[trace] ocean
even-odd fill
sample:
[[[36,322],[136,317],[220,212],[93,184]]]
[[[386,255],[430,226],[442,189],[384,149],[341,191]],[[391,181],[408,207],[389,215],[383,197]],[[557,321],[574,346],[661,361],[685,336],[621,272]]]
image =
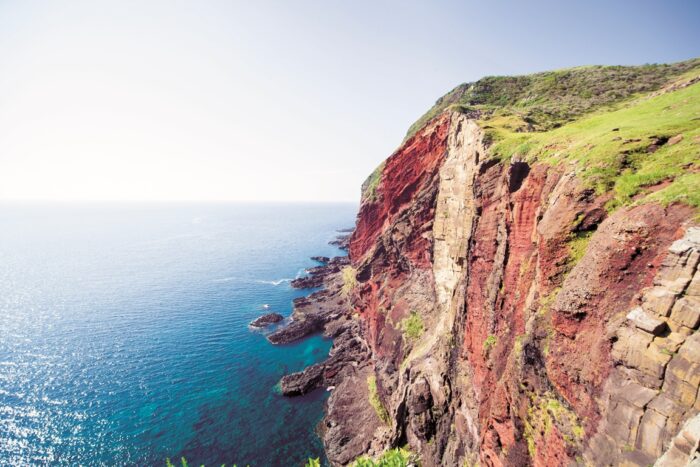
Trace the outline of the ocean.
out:
[[[268,311],[290,315],[294,298],[310,293],[292,289],[288,282],[315,264],[309,256],[344,254],[329,244],[339,230],[354,225],[356,204],[174,203],[4,203],[0,205],[0,465],[165,465],[165,460],[186,457],[191,465],[301,465],[307,457],[323,457],[323,449],[315,430],[321,418],[327,393],[322,390],[291,400],[278,395],[275,386],[281,376],[326,358],[332,342],[317,335],[292,345],[273,346],[260,331],[249,329],[248,322]]]

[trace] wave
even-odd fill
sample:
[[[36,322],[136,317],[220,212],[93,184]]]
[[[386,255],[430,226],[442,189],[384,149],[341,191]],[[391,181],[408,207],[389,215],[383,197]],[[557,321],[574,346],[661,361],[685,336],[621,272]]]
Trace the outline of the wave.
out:
[[[216,283],[223,282],[229,282],[237,279],[235,278],[237,277],[224,277],[226,278],[216,279],[212,280],[212,282],[218,282]]]
[[[229,282],[239,280],[241,280],[245,283],[251,283],[264,284],[276,286],[286,282],[290,282],[294,279],[288,278],[284,278],[276,280],[262,280],[240,279],[241,278],[230,276],[232,277],[226,277],[217,279],[213,279],[212,282],[219,283]]]
[[[286,278],[282,278],[284,279],[274,280],[258,280],[255,282],[259,283],[277,286],[285,282],[291,282],[292,279]]]

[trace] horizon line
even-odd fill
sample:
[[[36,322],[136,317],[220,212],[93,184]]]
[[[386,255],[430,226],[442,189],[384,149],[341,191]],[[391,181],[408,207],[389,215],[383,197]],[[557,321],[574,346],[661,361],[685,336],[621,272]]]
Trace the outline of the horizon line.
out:
[[[245,199],[129,199],[125,200],[117,199],[57,199],[35,198],[0,198],[0,203],[53,203],[58,204],[81,203],[131,203],[135,204],[142,203],[233,203],[288,204],[360,204],[360,200],[351,201],[351,200],[265,200]]]

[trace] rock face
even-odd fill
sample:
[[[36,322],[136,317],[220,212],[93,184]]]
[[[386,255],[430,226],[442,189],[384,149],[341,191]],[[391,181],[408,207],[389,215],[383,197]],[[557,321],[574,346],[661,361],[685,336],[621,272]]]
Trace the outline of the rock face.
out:
[[[697,266],[700,261],[700,228],[689,228],[683,238],[673,243],[659,268],[650,288],[643,289],[640,306],[633,308],[622,325],[608,332],[614,333],[612,355],[616,365],[605,384],[602,400],[604,415],[584,456],[596,465],[601,462],[651,464],[669,448],[669,453],[659,465],[685,465],[691,453],[697,451],[697,444],[700,434],[694,424],[680,432],[682,438],[686,431],[695,433],[694,449],[686,452],[685,461],[673,463],[679,457],[673,453],[681,448],[669,447],[685,421],[700,411],[700,401],[697,396],[700,383],[700,333],[696,332],[700,310],[700,273]],[[620,451],[620,446],[634,448]]]
[[[298,302],[292,324],[268,337],[278,344],[321,330],[336,339],[328,360],[281,380],[284,395],[302,394],[319,387],[333,386],[321,430],[329,461],[341,466],[364,454],[375,455],[390,447],[407,445],[421,456],[422,465],[566,465],[586,462],[592,465],[649,465],[663,455],[660,465],[673,465],[682,454],[689,458],[694,426],[683,428],[700,410],[700,305],[700,229],[694,226],[694,211],[686,205],[649,203],[616,209],[610,216],[604,206],[610,198],[585,187],[572,168],[532,163],[514,157],[507,162],[489,158],[485,131],[468,115],[444,112],[410,138],[385,163],[373,196],[364,198],[349,245],[350,263],[323,277],[324,290]]]
[[[320,431],[329,461],[334,465],[345,465],[362,455],[376,456],[391,447],[406,446],[421,457],[421,465],[555,466],[574,465],[679,466],[698,460],[700,398],[700,231],[697,207],[698,156],[697,103],[683,121],[657,132],[656,120],[647,121],[646,134],[630,134],[630,126],[640,125],[642,115],[619,114],[609,121],[598,115],[581,126],[533,134],[562,122],[550,121],[553,102],[532,98],[537,89],[526,86],[544,76],[526,78],[519,88],[512,79],[485,79],[479,87],[465,85],[442,99],[396,151],[366,181],[354,232],[344,240],[350,259],[326,259],[296,286],[324,287],[307,298],[297,299],[291,324],[267,337],[274,343],[285,343],[318,331],[335,340],[327,360],[281,379],[282,393],[293,397],[322,387],[331,390]],[[697,101],[698,80],[684,78],[683,85],[669,85],[639,102],[663,102],[662,111],[681,115],[684,105]],[[579,117],[566,88],[551,87],[550,75],[545,84],[567,118]],[[592,89],[601,103],[618,95],[597,93],[604,82],[594,81]],[[517,107],[498,109],[512,97],[516,89]],[[545,110],[521,118],[530,104]],[[631,93],[627,80],[619,88]],[[673,92],[686,93],[672,102]],[[574,141],[580,131],[590,131]]]

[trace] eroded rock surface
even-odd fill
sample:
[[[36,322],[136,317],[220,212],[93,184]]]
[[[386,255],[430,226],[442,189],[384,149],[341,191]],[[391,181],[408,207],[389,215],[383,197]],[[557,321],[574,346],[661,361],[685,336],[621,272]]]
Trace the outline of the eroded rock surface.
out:
[[[652,463],[668,449],[669,453],[659,465],[686,465],[690,451],[685,451],[685,460],[679,463],[674,452],[683,449],[679,447],[669,448],[686,420],[697,415],[700,410],[698,391],[700,384],[700,336],[697,317],[700,308],[697,304],[700,292],[700,273],[697,266],[700,261],[700,228],[689,228],[684,237],[672,244],[650,286],[642,291],[640,305],[633,308],[622,325],[614,331],[612,356],[616,365],[607,382],[602,400],[604,416],[584,456],[594,464],[610,464],[647,465]],[[681,432],[677,442],[680,447],[684,438]]]
[[[620,208],[610,215],[605,207],[610,198],[584,186],[572,167],[529,163],[516,156],[505,162],[488,157],[488,140],[473,115],[444,112],[411,137],[384,163],[372,195],[364,198],[349,244],[350,263],[323,278],[324,290],[298,301],[291,325],[269,336],[272,342],[287,342],[317,330],[336,338],[328,360],[281,380],[284,394],[302,394],[319,387],[332,388],[321,432],[329,461],[342,466],[363,454],[376,455],[391,447],[409,445],[425,466],[450,465],[649,465],[662,456],[669,462],[692,453],[694,425],[683,428],[699,411],[698,392],[700,381],[699,232],[690,206],[649,203]]]

